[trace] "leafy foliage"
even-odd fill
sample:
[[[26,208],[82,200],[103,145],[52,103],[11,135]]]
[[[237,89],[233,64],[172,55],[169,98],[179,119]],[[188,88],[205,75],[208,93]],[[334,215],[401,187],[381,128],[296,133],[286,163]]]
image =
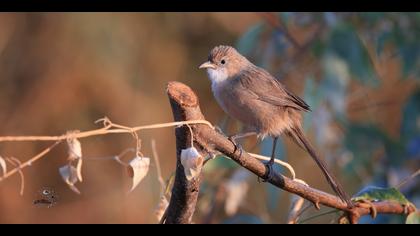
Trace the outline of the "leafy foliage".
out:
[[[399,203],[405,205],[411,204],[406,198],[398,189],[394,188],[384,188],[372,186],[368,186],[364,188],[353,197],[352,200],[357,201],[363,200],[374,201],[394,201]]]

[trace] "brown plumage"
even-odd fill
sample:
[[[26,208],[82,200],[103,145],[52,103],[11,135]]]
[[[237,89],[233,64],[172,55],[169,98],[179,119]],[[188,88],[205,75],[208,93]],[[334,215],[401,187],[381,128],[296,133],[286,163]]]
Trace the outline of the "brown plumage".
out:
[[[301,112],[305,112],[310,111],[309,106],[299,97],[286,89],[281,83],[262,68],[256,66],[249,61],[232,47],[228,46],[216,46],[209,54],[208,61],[202,64],[199,68],[206,68],[208,76],[212,83],[212,87],[213,93],[217,101],[224,111],[234,118],[242,122],[246,127],[246,132],[254,132],[260,137],[270,136],[276,139],[284,133],[291,138],[296,143],[310,154],[322,171],[330,185],[340,198],[347,203],[350,207],[352,203],[338,182],[328,170],[325,163],[317,154],[303,133]],[[274,162],[274,149],[273,154],[269,164],[269,173],[271,170],[271,166]]]

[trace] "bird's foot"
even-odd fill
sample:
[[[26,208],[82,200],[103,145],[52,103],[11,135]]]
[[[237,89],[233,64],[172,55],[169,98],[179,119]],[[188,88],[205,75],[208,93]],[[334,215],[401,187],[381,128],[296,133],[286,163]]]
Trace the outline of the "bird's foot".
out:
[[[260,177],[258,177],[258,182],[264,182],[268,182],[272,180],[274,175],[273,164],[274,166],[274,160],[270,160],[267,162],[263,164],[266,166],[266,172],[264,177],[261,181]]]
[[[230,135],[232,136],[228,136],[228,140],[231,141],[235,148],[234,149],[233,153],[235,153],[238,149],[240,153],[238,154],[241,156],[242,156],[243,150],[242,145],[237,143],[236,140],[236,135]]]
[[[240,156],[242,155],[243,151],[243,149],[241,145],[236,142],[236,140],[238,137],[238,135],[231,135],[227,136],[219,126],[215,126],[215,131],[218,133],[228,137],[228,139],[234,146],[235,147],[233,153],[235,153],[238,149],[240,152]]]
[[[374,204],[370,201],[363,199],[356,202],[356,206],[359,207],[360,207],[364,208],[369,209],[371,217],[374,219],[376,218],[377,214],[377,210]]]

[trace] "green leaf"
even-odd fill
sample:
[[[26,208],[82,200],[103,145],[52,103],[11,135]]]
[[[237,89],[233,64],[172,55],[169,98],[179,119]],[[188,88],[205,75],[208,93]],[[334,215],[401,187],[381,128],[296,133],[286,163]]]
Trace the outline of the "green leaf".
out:
[[[363,200],[374,201],[394,201],[399,203],[403,205],[406,205],[411,204],[400,191],[395,188],[384,188],[373,186],[368,186],[363,189],[355,195],[352,199],[352,200],[357,201]]]
[[[420,224],[420,211],[416,211],[411,213],[407,216],[406,223],[407,224]]]
[[[412,94],[408,100],[403,109],[403,116],[401,124],[401,134],[404,140],[409,140],[416,136],[420,133],[420,90],[418,90]]]
[[[339,24],[333,29],[329,39],[328,45],[330,51],[346,61],[349,67],[349,69],[355,79],[358,80],[366,85],[375,86],[379,83],[375,76],[374,68],[369,55],[366,49],[358,35],[353,27],[347,24]]]
[[[241,37],[237,43],[236,47],[239,52],[245,56],[249,56],[255,47],[258,41],[260,36],[264,29],[263,25],[262,23],[258,23],[248,29]]]

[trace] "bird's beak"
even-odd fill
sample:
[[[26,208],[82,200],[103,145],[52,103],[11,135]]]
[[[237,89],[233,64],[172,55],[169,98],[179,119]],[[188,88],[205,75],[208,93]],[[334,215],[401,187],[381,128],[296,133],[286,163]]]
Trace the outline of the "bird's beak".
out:
[[[199,66],[199,69],[209,68],[213,69],[217,69],[216,68],[215,64],[211,63],[213,62],[207,61],[205,62]]]

